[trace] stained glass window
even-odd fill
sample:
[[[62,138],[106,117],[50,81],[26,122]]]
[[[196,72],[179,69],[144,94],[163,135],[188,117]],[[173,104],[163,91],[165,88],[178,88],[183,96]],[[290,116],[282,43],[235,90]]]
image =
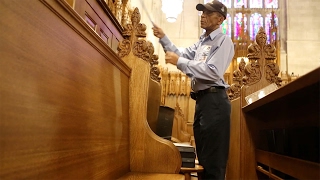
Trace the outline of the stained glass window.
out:
[[[231,8],[231,0],[218,0],[221,2],[228,8]]]
[[[272,14],[270,13],[266,15],[265,22],[265,29],[267,36],[267,42],[270,43],[270,32],[269,34],[271,25]],[[278,19],[275,14],[275,26],[278,26]]]
[[[228,8],[228,12],[227,19],[222,23],[220,27],[223,33],[227,34],[231,38],[236,41],[241,39],[240,35],[247,32],[250,39],[254,40],[257,33],[260,27],[264,27],[267,35],[267,40],[270,44],[271,37],[273,36],[270,31],[271,20],[271,8],[274,8],[277,14],[279,12],[278,7],[279,0],[217,0],[225,4]],[[275,26],[279,28],[278,19],[279,18],[275,17]],[[199,2],[208,3],[214,1],[212,0],[204,0]],[[244,9],[241,8],[244,7]]]
[[[237,40],[241,37],[240,36],[242,29],[241,27],[243,22],[242,23],[243,16],[242,18],[242,13],[238,13],[235,15],[234,22],[234,39],[238,39]],[[244,29],[246,32],[247,28],[247,17],[244,17]]]
[[[263,27],[263,17],[258,13],[253,13],[255,14],[251,14],[250,21],[250,39],[253,40],[255,39],[256,35],[259,30],[260,27]]]
[[[262,8],[263,6],[263,1],[261,0],[251,0],[249,1],[250,3],[250,8]]]
[[[221,2],[228,8],[231,8],[231,0],[218,0]],[[212,0],[204,0],[204,4],[214,1]]]
[[[265,8],[278,8],[278,0],[265,0]]]
[[[230,37],[231,37],[231,24],[232,20],[231,19],[230,14],[227,14],[227,18],[226,19],[221,25],[222,32]]]
[[[247,9],[247,0],[234,0],[234,7],[237,8],[241,8],[243,5],[245,9],[246,7]]]

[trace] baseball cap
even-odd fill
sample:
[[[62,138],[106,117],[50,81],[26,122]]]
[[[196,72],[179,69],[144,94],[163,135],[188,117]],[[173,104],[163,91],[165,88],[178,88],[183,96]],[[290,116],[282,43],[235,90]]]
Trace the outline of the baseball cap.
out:
[[[227,7],[222,3],[217,0],[215,0],[213,1],[205,4],[201,4],[201,3],[196,5],[196,9],[199,11],[204,11],[202,10],[206,9],[213,12],[219,12],[224,18],[225,19],[226,19],[227,11]]]

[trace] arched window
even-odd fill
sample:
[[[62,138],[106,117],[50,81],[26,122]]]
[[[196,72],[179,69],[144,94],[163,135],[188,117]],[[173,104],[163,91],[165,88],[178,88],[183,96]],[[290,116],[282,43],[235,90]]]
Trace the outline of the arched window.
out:
[[[234,0],[234,7],[237,8],[241,8],[243,5],[246,9],[247,7],[247,0]]]
[[[248,7],[253,8],[262,8],[263,6],[263,1],[261,0],[250,0],[250,6]]]
[[[263,7],[268,8],[278,8],[278,0],[265,0],[265,6]]]
[[[270,13],[266,15],[265,22],[265,30],[266,32],[270,32],[271,23],[272,17],[272,13]],[[274,34],[267,33],[267,42],[270,43],[270,36],[274,36]],[[275,14],[274,20],[275,20],[274,24],[275,22],[275,26],[278,26],[278,19],[276,15]]]
[[[278,7],[278,0],[218,0],[228,7],[228,15],[225,21],[222,23],[221,28],[224,33],[228,35],[234,40],[239,40],[241,33],[249,36],[252,41],[255,37],[260,27],[265,28],[268,39],[269,42],[270,38],[271,17],[270,12],[274,11],[276,17],[279,12]],[[277,27],[279,26],[278,22],[278,18],[274,18],[276,22],[275,24]],[[213,0],[203,0],[203,3],[207,3]],[[241,32],[244,29],[245,32]]]
[[[253,40],[254,40],[258,31],[260,27],[263,27],[263,17],[258,13],[253,13],[255,14],[251,14],[250,21],[250,39]]]
[[[231,0],[222,0],[219,2],[222,2],[227,8],[231,8]]]
[[[244,20],[243,18],[243,14],[241,13],[237,13],[236,15],[235,13],[234,22],[234,39],[239,40],[241,34],[245,32],[242,32],[242,27],[244,24],[244,31],[248,30],[247,29],[247,17],[244,16]]]

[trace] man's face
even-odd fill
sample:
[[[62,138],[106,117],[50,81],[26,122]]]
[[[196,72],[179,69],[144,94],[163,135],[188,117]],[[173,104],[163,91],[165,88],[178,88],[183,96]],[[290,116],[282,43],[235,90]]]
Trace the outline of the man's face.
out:
[[[201,22],[200,20],[201,26],[201,28],[205,29],[206,31],[210,31],[210,32],[218,28],[224,20],[224,17],[220,14],[218,12],[214,12],[206,10],[203,10],[201,17]]]

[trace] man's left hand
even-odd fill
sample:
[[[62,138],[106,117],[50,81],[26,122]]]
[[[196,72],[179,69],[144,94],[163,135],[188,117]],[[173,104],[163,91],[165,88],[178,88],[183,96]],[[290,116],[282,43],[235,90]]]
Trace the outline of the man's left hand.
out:
[[[178,60],[179,56],[175,53],[173,52],[167,51],[165,55],[165,62],[168,63],[175,65],[177,65]]]

